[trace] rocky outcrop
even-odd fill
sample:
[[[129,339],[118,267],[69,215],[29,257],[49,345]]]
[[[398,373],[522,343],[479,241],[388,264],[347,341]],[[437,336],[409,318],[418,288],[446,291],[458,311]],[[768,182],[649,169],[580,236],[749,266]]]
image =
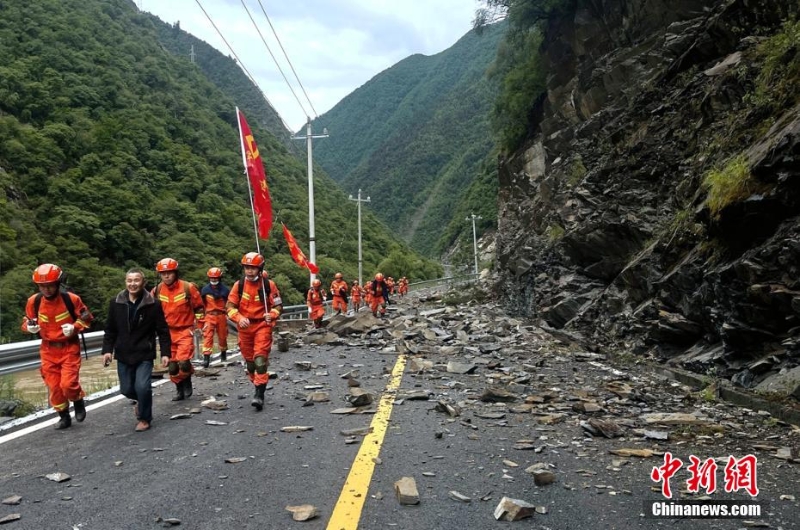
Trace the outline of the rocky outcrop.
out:
[[[745,386],[756,386],[780,371],[785,373],[800,364],[800,144],[800,79],[788,79],[788,92],[763,77],[769,62],[790,73],[800,54],[796,45],[770,57],[762,44],[779,31],[798,4],[788,0],[601,0],[577,2],[577,11],[549,23],[542,49],[549,71],[547,93],[534,112],[530,139],[522,150],[501,161],[497,251],[498,289],[507,308],[518,314],[537,317],[600,345],[656,354],[694,370],[718,373]],[[709,204],[704,178],[715,168],[741,185],[737,195],[726,196],[720,205]]]

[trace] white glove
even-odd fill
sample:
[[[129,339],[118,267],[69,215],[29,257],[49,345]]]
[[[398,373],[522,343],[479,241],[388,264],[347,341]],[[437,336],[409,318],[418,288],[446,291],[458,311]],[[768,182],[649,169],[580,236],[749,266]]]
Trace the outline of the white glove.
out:
[[[65,337],[70,337],[74,334],[75,330],[75,326],[73,324],[67,323],[68,324],[63,324],[61,327],[63,333]]]
[[[34,334],[39,333],[40,329],[40,326],[36,324],[27,324],[26,328],[29,333]]]

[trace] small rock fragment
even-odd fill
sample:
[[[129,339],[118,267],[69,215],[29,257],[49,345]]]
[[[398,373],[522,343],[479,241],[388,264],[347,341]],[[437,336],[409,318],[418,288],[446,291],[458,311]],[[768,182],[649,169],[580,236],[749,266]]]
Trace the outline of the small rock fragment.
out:
[[[56,472],[58,473],[53,473],[45,475],[45,478],[52,481],[58,482],[58,483],[67,481],[71,478],[68,474],[61,472]]]
[[[536,506],[522,500],[503,497],[494,511],[494,516],[496,520],[503,520],[511,522],[534,516]]]
[[[412,477],[404,477],[394,483],[394,487],[397,499],[401,505],[414,505],[419,504],[420,500],[415,481]]]
[[[449,497],[453,499],[462,502],[467,503],[471,502],[471,498],[462,494],[458,491],[452,490],[453,491],[449,491]]]
[[[307,521],[316,517],[319,515],[317,508],[315,506],[308,504],[303,504],[305,505],[289,506],[284,507],[286,510],[292,512],[292,517],[294,521]]]

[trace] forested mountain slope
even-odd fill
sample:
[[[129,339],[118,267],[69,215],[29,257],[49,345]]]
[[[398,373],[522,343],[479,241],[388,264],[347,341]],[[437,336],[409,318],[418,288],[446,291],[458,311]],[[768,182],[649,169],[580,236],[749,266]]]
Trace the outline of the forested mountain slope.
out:
[[[139,13],[129,0],[44,0],[33,2],[0,2],[0,238],[0,294],[2,298],[0,339],[21,339],[18,327],[25,299],[34,291],[30,273],[38,262],[55,262],[66,268],[70,283],[102,321],[109,297],[123,286],[124,269],[137,265],[151,271],[156,260],[169,255],[179,260],[185,277],[203,283],[208,266],[223,266],[229,283],[240,273],[239,258],[255,246],[234,110],[239,101],[216,86],[185,55],[175,56],[158,39],[164,28],[149,15]],[[251,122],[268,175],[276,221],[286,223],[307,251],[307,178],[305,164],[288,152],[283,142],[257,125],[270,117],[257,113]],[[320,172],[316,173],[316,208],[318,261],[325,279],[340,269],[351,279],[357,274],[356,208],[330,179]],[[398,244],[372,215],[364,219],[364,261],[367,274],[380,265],[388,272],[417,278],[436,274],[437,266],[420,261],[402,244]],[[269,240],[261,243],[272,276],[283,290],[285,303],[300,303],[309,276],[291,261],[277,223]]]
[[[483,214],[485,227],[492,226],[496,215],[495,163],[485,163],[495,158],[494,143],[489,127],[489,116],[497,91],[497,81],[486,76],[506,26],[498,23],[479,35],[474,31],[469,32],[450,48],[433,56],[413,55],[382,72],[346,97],[332,109],[314,121],[315,131],[327,126],[331,136],[315,148],[315,158],[346,191],[354,193],[360,188],[375,201],[371,208],[415,248],[431,256],[440,255],[462,231],[472,232],[463,217],[470,211]]]

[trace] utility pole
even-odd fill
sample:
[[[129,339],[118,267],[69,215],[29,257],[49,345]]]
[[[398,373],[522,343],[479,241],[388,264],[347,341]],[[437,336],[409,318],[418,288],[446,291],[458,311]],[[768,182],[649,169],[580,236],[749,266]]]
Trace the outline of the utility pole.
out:
[[[361,218],[361,202],[372,202],[369,196],[365,199],[361,199],[361,189],[359,189],[357,198],[353,198],[353,196],[349,194],[349,200],[357,202],[358,218],[358,276],[359,284],[363,286],[362,269],[362,241]]]
[[[190,55],[190,59],[193,65],[195,62],[195,55],[194,46],[192,43],[191,48]]]
[[[466,221],[472,221],[473,236],[474,258],[474,272],[476,275],[479,274],[478,263],[477,242],[476,231],[476,227],[475,223],[476,219],[482,219],[482,216],[477,216],[473,213],[471,216],[466,218]]]
[[[328,138],[327,128],[323,128],[323,135],[312,135],[311,117],[307,117],[306,136],[292,136],[291,139],[296,140],[307,140],[307,160],[309,208],[309,243],[310,261],[316,264],[315,226],[314,213],[313,169],[312,142],[313,138]],[[310,285],[315,278],[315,274],[310,273]]]

